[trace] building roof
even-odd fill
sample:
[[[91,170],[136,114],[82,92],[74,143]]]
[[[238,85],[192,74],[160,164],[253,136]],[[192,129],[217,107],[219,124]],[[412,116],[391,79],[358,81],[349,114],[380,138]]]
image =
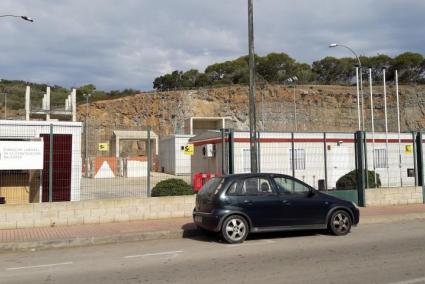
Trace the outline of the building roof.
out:
[[[116,137],[122,139],[126,139],[143,140],[148,138],[148,131],[141,131],[121,130],[114,130],[113,132]],[[150,138],[153,139],[158,139],[158,135],[155,132],[151,131],[150,132]]]

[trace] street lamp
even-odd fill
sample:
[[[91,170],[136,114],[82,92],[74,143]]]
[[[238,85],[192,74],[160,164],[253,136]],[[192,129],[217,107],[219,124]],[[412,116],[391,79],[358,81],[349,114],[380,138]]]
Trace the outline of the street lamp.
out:
[[[21,18],[23,20],[30,22],[34,22],[34,19],[30,18],[32,17],[25,16],[21,16],[15,15],[8,14],[4,15],[0,15],[0,18],[7,17]],[[4,108],[5,106],[4,113],[4,119],[8,118],[7,117],[7,95],[8,94],[4,93]]]
[[[357,93],[357,97],[358,119],[358,126],[359,130],[364,130],[365,119],[364,114],[364,101],[363,94],[362,73],[362,66],[361,61],[359,57],[355,51],[351,48],[345,45],[334,43],[333,43],[329,45],[329,48],[342,47],[349,50],[355,57],[356,58],[358,62],[358,66],[356,66],[356,77]],[[359,71],[360,73],[360,95],[359,93]],[[360,97],[361,95],[361,113],[360,110]]]
[[[26,16],[10,15],[0,15],[0,17],[8,17],[21,18],[23,20],[30,22],[34,22],[34,19],[30,17]]]
[[[91,94],[83,94],[86,100],[86,104],[85,123],[85,154],[86,172],[86,177],[89,177],[89,171],[88,148],[88,121],[89,103],[89,99],[91,96]]]

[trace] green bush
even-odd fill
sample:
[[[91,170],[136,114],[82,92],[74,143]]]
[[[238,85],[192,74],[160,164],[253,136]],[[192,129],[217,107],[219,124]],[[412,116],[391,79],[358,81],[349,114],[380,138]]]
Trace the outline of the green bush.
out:
[[[152,190],[151,196],[153,197],[166,196],[193,195],[193,192],[191,186],[181,179],[177,179],[173,178],[169,179],[159,182]]]
[[[356,170],[353,170],[340,178],[337,182],[336,185],[336,189],[339,190],[353,190],[357,189],[357,183]],[[369,188],[381,187],[381,182],[379,174],[376,174],[376,185],[375,182],[374,175],[374,171],[368,171],[368,178]]]

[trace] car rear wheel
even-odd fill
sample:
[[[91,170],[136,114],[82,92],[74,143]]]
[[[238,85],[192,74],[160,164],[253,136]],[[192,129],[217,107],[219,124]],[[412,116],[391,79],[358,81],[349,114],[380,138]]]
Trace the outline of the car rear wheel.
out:
[[[242,217],[237,215],[233,215],[229,217],[223,222],[223,224],[221,230],[221,234],[224,240],[230,244],[241,243],[245,240],[248,234],[248,224],[246,220]]]
[[[328,227],[331,233],[335,235],[340,236],[348,234],[350,232],[352,224],[351,218],[348,212],[341,210],[337,210],[332,214],[330,219],[329,222]]]

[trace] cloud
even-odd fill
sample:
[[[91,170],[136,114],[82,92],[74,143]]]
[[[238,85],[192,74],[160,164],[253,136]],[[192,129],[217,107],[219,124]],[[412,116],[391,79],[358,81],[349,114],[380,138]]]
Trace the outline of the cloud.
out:
[[[151,89],[154,78],[166,72],[196,68],[203,71],[207,65],[247,54],[247,0],[225,1],[173,0],[120,0],[72,0],[57,1],[51,0],[1,0],[0,14],[32,15],[36,21],[31,24],[18,19],[0,18],[0,77],[62,85],[69,87],[92,83],[100,89],[119,89],[124,88]],[[328,49],[327,45],[332,42],[348,44],[360,54],[369,55],[383,53],[394,55],[408,50],[425,54],[423,35],[425,31],[421,14],[425,9],[425,2],[421,0],[388,0],[384,3],[371,0],[333,0],[311,1],[254,0],[256,52],[263,55],[275,51],[283,51],[301,62],[310,63],[325,56],[350,56],[346,50]]]

